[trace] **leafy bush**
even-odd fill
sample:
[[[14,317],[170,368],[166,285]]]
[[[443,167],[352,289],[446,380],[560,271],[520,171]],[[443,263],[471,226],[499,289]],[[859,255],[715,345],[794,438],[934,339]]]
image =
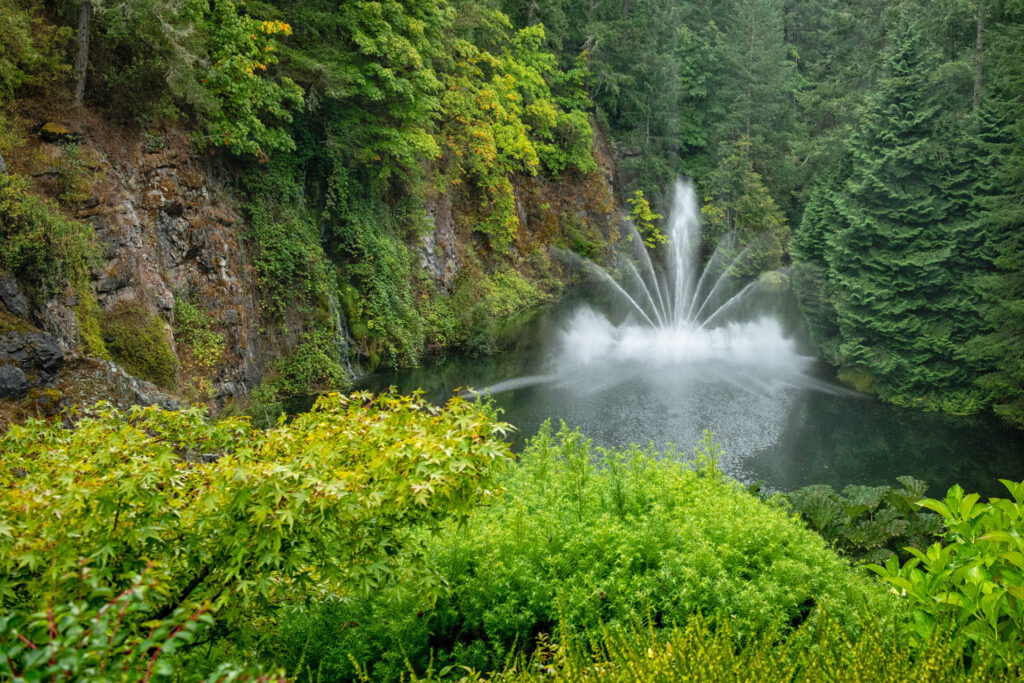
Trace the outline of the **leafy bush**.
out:
[[[870,565],[872,569],[895,587],[911,609],[916,638],[919,642],[925,639],[936,624],[951,623],[965,638],[968,652],[990,647],[1006,665],[1020,666],[1024,661],[1021,645],[1024,640],[1024,484],[1001,480],[1014,499],[993,498],[987,503],[980,503],[978,494],[965,494],[959,486],[952,487],[943,500],[923,499],[919,505],[940,514],[946,528],[942,541],[934,543],[926,549],[906,548],[914,556],[902,565],[893,556],[884,566]]]
[[[582,93],[580,71],[573,72],[576,81],[556,69],[554,55],[544,50],[544,27],[532,26],[513,33],[507,16],[496,12],[490,16],[495,28],[500,30],[502,49],[493,54],[464,39],[454,39],[450,47],[451,61],[442,72],[445,87],[440,98],[441,124],[438,136],[447,169],[441,181],[454,187],[467,178],[480,193],[486,213],[475,229],[488,235],[494,247],[503,252],[511,244],[519,224],[511,178],[516,173],[538,174],[542,166],[555,175],[570,168],[581,173],[597,169],[591,150],[593,131],[582,108],[589,104],[583,94],[578,99],[554,97],[552,85]]]
[[[153,624],[143,624],[144,617],[152,612],[155,600],[159,602],[163,587],[152,566],[132,579],[129,587],[117,594],[97,582],[86,566],[79,574],[83,595],[70,602],[49,604],[39,612],[11,611],[0,618],[0,673],[16,681],[73,681],[89,683],[125,682],[173,679],[175,672],[173,656],[175,652],[196,642],[198,633],[213,624],[206,605],[193,610],[180,609],[166,619]],[[221,663],[206,680],[215,683],[236,679],[284,683],[282,677],[265,675],[257,669]]]
[[[484,276],[475,277],[465,270],[457,277],[454,292],[449,296],[424,296],[421,300],[421,309],[428,344],[449,349],[455,349],[471,355],[494,353],[507,333],[515,330],[525,314],[550,299],[539,287],[516,270],[509,268]]]
[[[941,519],[935,514],[921,510],[916,504],[928,488],[924,482],[906,476],[898,478],[901,488],[882,486],[875,487],[852,485],[845,487],[841,495],[827,485],[813,485],[783,495],[784,499],[798,512],[807,523],[842,553],[860,562],[881,562],[896,554],[908,557],[903,550],[908,545],[921,549],[933,542],[942,529]]]
[[[421,540],[412,531],[450,517],[462,518],[495,488],[492,473],[508,459],[507,446],[500,440],[506,429],[488,405],[454,400],[441,410],[412,397],[359,395],[322,397],[311,412],[262,433],[239,418],[211,422],[200,407],[178,412],[139,407],[124,414],[101,405],[79,416],[70,429],[57,422],[31,420],[0,435],[0,608],[33,610],[41,597],[59,604],[84,600],[83,566],[98,584],[116,593],[136,590],[135,576],[157,567],[161,585],[132,622],[137,625],[193,614],[204,605],[226,625],[267,613],[273,602],[288,596],[365,594],[396,578],[420,597],[439,593],[437,573],[425,567]]]
[[[330,269],[322,248],[318,231],[307,210],[303,189],[297,178],[293,159],[275,158],[269,165],[245,174],[242,184],[248,198],[245,207],[249,220],[249,231],[246,236],[254,242],[254,261],[262,308],[273,318],[280,320],[290,311],[308,311],[324,304],[331,291]]]
[[[337,359],[338,351],[331,332],[319,330],[306,335],[291,354],[278,359],[260,384],[252,393],[248,412],[260,427],[271,426],[281,415],[302,412],[321,394],[351,388],[351,379]]]
[[[212,374],[216,371],[222,360],[225,350],[225,342],[224,335],[213,330],[213,322],[205,311],[184,299],[176,298],[173,311],[174,321],[173,327],[175,340],[190,383],[200,397],[210,393]]]
[[[267,648],[294,674],[300,661],[330,681],[355,676],[348,654],[369,665],[373,679],[393,680],[406,669],[406,658],[419,672],[427,669],[432,649],[437,665],[459,664],[485,671],[500,670],[513,652],[530,648],[542,632],[560,639],[599,637],[604,626],[628,626],[646,620],[656,629],[685,624],[696,614],[727,617],[734,636],[744,643],[777,636],[825,610],[846,627],[856,627],[858,610],[867,605],[885,615],[889,599],[828,549],[821,538],[795,521],[783,508],[762,502],[719,473],[711,463],[718,449],[705,440],[698,460],[683,466],[670,452],[664,457],[639,447],[622,452],[594,452],[582,435],[564,429],[556,436],[546,427],[528,445],[519,464],[504,481],[506,495],[473,513],[465,529],[449,525],[428,541],[428,554],[449,590],[435,605],[398,585],[372,598],[337,601],[292,612]]]
[[[84,223],[67,219],[55,205],[31,195],[27,178],[16,175],[0,176],[0,268],[12,274],[39,296],[47,298],[63,290],[68,284],[87,281],[90,266],[98,260],[99,252],[91,227]]]
[[[43,88],[52,85],[57,79],[70,71],[70,67],[62,61],[62,51],[72,33],[69,28],[57,28],[43,21],[37,12],[39,8],[20,0],[0,0],[0,19],[4,28],[4,39],[0,44],[0,102],[5,103],[12,101],[17,91],[25,87]]]
[[[133,375],[166,388],[175,388],[179,362],[170,345],[167,327],[163,319],[138,303],[122,301],[103,315],[103,338],[105,346],[112,359]]]
[[[457,674],[461,683],[481,683],[488,681],[511,683],[527,682],[596,681],[640,683],[685,680],[708,681],[777,681],[789,683],[812,683],[825,680],[860,681],[875,683],[902,683],[909,680],[933,682],[1011,680],[990,670],[991,659],[983,656],[966,666],[957,651],[959,640],[947,632],[937,632],[921,650],[905,648],[891,630],[869,617],[864,628],[853,637],[827,616],[820,625],[803,624],[785,639],[766,638],[738,646],[727,620],[714,623],[697,616],[681,627],[663,633],[637,628],[607,628],[593,641],[575,638],[566,643],[554,643],[542,637],[532,658],[517,660],[502,671],[483,675],[472,668],[455,666],[429,669],[422,678],[410,673],[411,681],[449,680]]]

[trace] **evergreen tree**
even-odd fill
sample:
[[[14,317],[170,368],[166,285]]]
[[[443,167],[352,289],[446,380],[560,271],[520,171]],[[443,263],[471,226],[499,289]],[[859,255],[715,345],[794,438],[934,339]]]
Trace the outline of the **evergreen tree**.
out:
[[[1024,427],[1024,101],[1020,98],[1024,89],[1024,66],[1019,58],[1024,46],[1024,24],[1009,25],[996,38],[995,86],[986,105],[983,120],[983,138],[990,184],[981,202],[984,209],[981,220],[991,245],[992,269],[979,278],[979,292],[982,297],[982,310],[989,332],[975,339],[970,350],[991,370],[979,379],[979,383],[994,403],[995,412],[1020,427]]]
[[[977,407],[977,391],[973,391],[963,346],[977,320],[968,295],[969,261],[963,257],[967,245],[962,188],[964,170],[951,160],[951,141],[940,139],[939,108],[932,88],[934,63],[915,24],[902,17],[891,37],[893,45],[886,51],[884,76],[850,145],[852,171],[837,205],[846,221],[830,240],[829,266],[842,342],[839,349],[842,364],[871,378],[880,396],[900,404],[968,413]]]
[[[792,280],[793,290],[806,321],[809,334],[821,351],[823,357],[830,362],[838,364],[840,340],[838,322],[834,305],[834,293],[828,275],[828,257],[829,241],[832,235],[842,230],[846,222],[838,204],[845,185],[845,179],[849,169],[845,166],[824,175],[814,187],[804,212],[801,224],[795,232],[791,244],[791,253],[793,260]]]

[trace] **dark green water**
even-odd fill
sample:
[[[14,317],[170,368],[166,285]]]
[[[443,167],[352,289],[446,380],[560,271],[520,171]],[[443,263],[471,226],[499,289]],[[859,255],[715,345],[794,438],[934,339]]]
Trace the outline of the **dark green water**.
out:
[[[507,351],[495,357],[443,361],[417,369],[365,377],[362,385],[376,391],[392,384],[404,392],[422,388],[430,400],[441,403],[463,388],[482,388],[518,378],[544,375],[547,380],[501,390],[492,395],[495,402],[504,412],[503,418],[517,428],[516,449],[548,419],[578,427],[598,445],[673,444],[682,452],[691,452],[705,429],[712,431],[727,451],[719,465],[729,474],[746,483],[764,479],[770,489],[789,490],[811,484],[892,484],[899,475],[910,475],[930,483],[930,495],[940,495],[954,482],[985,495],[1004,495],[999,478],[1024,480],[1024,433],[1009,429],[992,417],[959,417],[897,408],[841,387],[826,364],[808,357],[799,377],[786,374],[786,365],[769,360],[752,367],[712,358],[690,363],[649,363],[642,357],[584,366],[552,376],[553,347],[577,301],[551,309],[526,325]],[[810,347],[793,324],[786,333],[804,354]]]

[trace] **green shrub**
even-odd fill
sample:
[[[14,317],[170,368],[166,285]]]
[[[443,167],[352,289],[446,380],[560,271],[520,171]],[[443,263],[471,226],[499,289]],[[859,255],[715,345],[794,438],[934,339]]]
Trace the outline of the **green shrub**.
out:
[[[129,302],[120,302],[103,316],[103,340],[111,358],[132,375],[166,388],[175,388],[179,363],[169,343],[167,326],[160,316],[151,313],[141,304]]]
[[[324,305],[331,291],[331,271],[321,246],[319,233],[307,210],[303,190],[296,177],[298,172],[293,166],[293,160],[276,156],[267,166],[249,172],[243,178],[243,186],[248,198],[245,207],[249,220],[249,230],[246,236],[254,242],[254,262],[262,307],[273,320],[280,320],[289,312],[308,312]]]
[[[102,322],[102,313],[89,287],[82,286],[77,289],[78,301],[75,310],[79,342],[82,352],[87,356],[109,360],[110,356],[103,339]]]
[[[175,673],[174,653],[195,643],[197,636],[213,624],[208,606],[179,610],[155,624],[144,624],[143,620],[159,602],[165,586],[157,575],[159,571],[151,567],[133,578],[128,588],[118,594],[99,583],[86,567],[81,571],[82,593],[70,602],[49,603],[38,611],[13,610],[0,618],[0,673],[15,681],[73,681],[87,683],[172,680]],[[220,663],[206,679],[209,683],[221,683],[226,680],[254,678],[269,683],[286,683],[281,676],[266,676],[257,668]]]
[[[422,597],[439,593],[439,577],[423,562],[422,541],[413,530],[449,517],[462,518],[495,488],[493,477],[509,457],[502,437],[507,429],[488,405],[454,399],[444,408],[389,394],[322,397],[312,411],[266,431],[254,430],[245,418],[210,420],[201,407],[176,412],[144,407],[121,413],[101,405],[79,414],[69,428],[59,421],[30,420],[0,435],[0,613],[14,615],[0,622],[0,648],[8,653],[24,644],[10,629],[41,639],[33,613],[70,602],[91,604],[62,611],[60,627],[49,630],[62,652],[71,656],[84,633],[64,633],[67,622],[76,628],[98,617],[88,589],[92,582],[112,595],[138,591],[138,575],[151,571],[160,584],[145,600],[123,603],[128,650],[78,652],[83,658],[134,658],[144,646],[133,636],[182,624],[198,612],[211,613],[225,628],[266,618],[274,603],[290,596],[362,595],[396,579]],[[31,655],[44,671],[50,660],[21,650],[13,658],[19,670]]]
[[[225,352],[225,342],[224,335],[213,330],[213,322],[205,311],[184,299],[176,298],[173,311],[174,317],[173,331],[176,343],[190,382],[199,395],[206,395],[210,393],[212,376],[221,363]]]
[[[784,639],[767,638],[738,646],[727,620],[714,624],[699,616],[664,634],[640,628],[607,628],[593,641],[575,638],[564,644],[541,639],[532,658],[520,658],[500,672],[482,675],[475,670],[459,667],[432,668],[421,678],[411,673],[410,681],[449,681],[454,673],[462,683],[502,682],[507,683],[582,681],[643,683],[683,681],[815,683],[819,681],[849,681],[883,683],[1015,680],[991,670],[991,657],[981,657],[966,665],[958,653],[959,637],[938,630],[921,650],[906,648],[886,626],[869,617],[863,629],[853,636],[827,618],[817,625],[804,624]]]
[[[931,545],[926,549],[906,548],[914,557],[901,565],[894,556],[884,566],[872,565],[872,569],[895,587],[911,610],[917,641],[925,640],[936,623],[954,625],[963,636],[969,653],[981,648],[990,648],[1006,665],[1021,666],[1024,662],[1021,644],[1024,640],[1024,484],[1001,480],[1012,495],[1013,500],[993,498],[987,503],[980,503],[978,494],[965,495],[959,486],[952,487],[943,500],[923,499],[919,505],[940,514],[946,528],[942,541]]]
[[[333,333],[326,330],[317,330],[306,335],[292,353],[276,361],[263,381],[252,393],[248,412],[260,426],[271,426],[281,414],[291,414],[306,411],[318,395],[330,392],[345,390],[351,387],[351,379],[337,358],[338,350],[334,342]]]
[[[907,545],[922,549],[934,541],[942,528],[941,519],[933,513],[921,510],[916,504],[928,488],[924,482],[906,476],[898,477],[901,487],[849,485],[840,494],[827,485],[808,486],[782,496],[804,520],[842,553],[859,562],[881,562],[898,553],[903,558],[909,557],[904,550]]]
[[[514,269],[509,268],[485,276],[475,277],[468,271],[461,272],[456,280],[454,292],[449,297],[436,294],[425,296],[421,302],[421,311],[429,345],[455,349],[471,355],[494,353],[508,333],[516,330],[524,315],[550,299],[539,287]]]
[[[621,452],[595,452],[580,434],[563,429],[557,436],[545,427],[528,445],[517,468],[505,479],[506,495],[472,514],[466,527],[447,527],[430,539],[427,551],[449,590],[435,605],[398,586],[377,597],[326,602],[323,606],[290,613],[269,648],[292,673],[300,660],[331,681],[355,675],[348,655],[368,664],[373,679],[393,680],[406,669],[406,658],[419,671],[426,670],[432,649],[437,665],[459,664],[485,671],[500,670],[513,652],[530,648],[539,635],[598,637],[605,626],[628,626],[645,620],[657,629],[686,624],[692,616],[725,617],[740,643],[775,637],[824,611],[849,628],[856,628],[859,610],[867,606],[888,615],[889,596],[829,550],[821,538],[807,529],[781,507],[761,502],[710,464],[718,450],[705,440],[700,459],[685,466],[671,452],[663,456],[638,447]]]
[[[85,223],[66,219],[53,203],[41,200],[31,194],[28,179],[14,174],[6,177],[0,175],[0,269],[9,272],[29,288],[32,294],[47,298],[61,292],[68,284],[87,281],[89,269],[99,259],[99,251],[91,227]]]

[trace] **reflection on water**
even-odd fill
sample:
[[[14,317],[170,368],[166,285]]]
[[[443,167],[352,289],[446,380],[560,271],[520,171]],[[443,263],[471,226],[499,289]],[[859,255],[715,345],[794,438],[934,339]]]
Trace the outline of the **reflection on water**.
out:
[[[693,362],[646,359],[643,345],[624,344],[597,354],[592,348],[584,355],[592,360],[606,353],[619,354],[612,362],[571,362],[558,352],[564,348],[567,321],[580,314],[578,304],[569,303],[537,318],[522,334],[513,348],[497,357],[450,361],[423,368],[365,378],[364,386],[376,390],[392,384],[407,392],[421,387],[432,401],[442,402],[461,389],[491,386],[495,403],[504,410],[504,419],[518,427],[517,448],[547,419],[578,427],[598,445],[674,444],[686,452],[697,444],[704,429],[712,430],[727,452],[720,466],[744,483],[764,479],[772,489],[788,490],[812,483],[886,485],[905,473],[929,482],[933,496],[954,483],[990,496],[1004,494],[997,478],[1024,480],[1024,435],[990,418],[966,418],[901,409],[849,391],[831,379],[832,371],[820,361],[804,358],[799,368],[769,362],[745,363],[710,355]],[[789,330],[799,347],[807,349],[797,332]]]

